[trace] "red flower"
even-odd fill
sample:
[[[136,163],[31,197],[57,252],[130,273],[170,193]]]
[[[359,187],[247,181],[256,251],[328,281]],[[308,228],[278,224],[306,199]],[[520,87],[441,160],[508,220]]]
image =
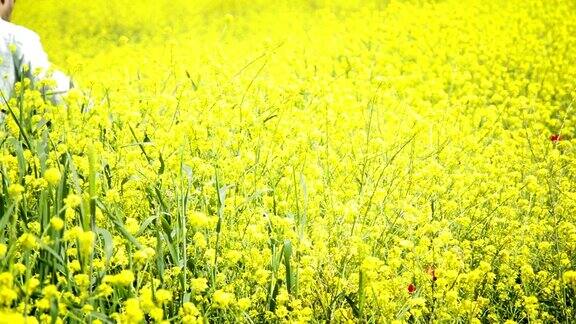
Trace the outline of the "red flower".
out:
[[[408,286],[408,291],[411,295],[412,294],[416,291],[416,286],[412,283],[411,282]]]
[[[559,134],[554,134],[549,137],[550,141],[555,142],[557,142],[563,140],[563,137]]]

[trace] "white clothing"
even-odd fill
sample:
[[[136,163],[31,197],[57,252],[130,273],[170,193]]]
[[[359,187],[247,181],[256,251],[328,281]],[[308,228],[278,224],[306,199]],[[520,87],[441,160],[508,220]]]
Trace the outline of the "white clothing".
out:
[[[59,96],[69,90],[72,86],[70,78],[58,71],[49,72],[51,65],[47,55],[42,46],[39,36],[31,30],[0,19],[0,93],[0,106],[3,106],[4,102],[3,96],[7,100],[14,95],[13,90],[15,83],[25,78],[29,78],[34,86],[41,80],[48,77],[56,82],[56,87],[37,89],[44,93],[51,101],[56,102],[60,101]]]

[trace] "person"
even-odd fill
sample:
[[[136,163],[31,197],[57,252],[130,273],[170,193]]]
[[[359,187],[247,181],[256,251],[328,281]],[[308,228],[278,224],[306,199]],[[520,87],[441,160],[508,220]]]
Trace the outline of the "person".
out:
[[[28,78],[31,83],[31,87],[41,91],[45,98],[56,104],[61,103],[62,95],[69,91],[73,86],[72,80],[62,72],[54,70],[42,45],[39,36],[34,32],[26,28],[10,22],[12,13],[16,0],[0,0],[0,106],[6,105],[11,97],[15,97],[14,88],[16,83]]]

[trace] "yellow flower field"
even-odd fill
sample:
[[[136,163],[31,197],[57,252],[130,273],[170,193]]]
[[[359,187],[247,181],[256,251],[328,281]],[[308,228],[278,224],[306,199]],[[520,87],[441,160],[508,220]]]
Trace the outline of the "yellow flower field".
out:
[[[309,322],[430,323],[570,323],[576,316],[576,119],[576,2],[565,0],[405,0],[281,0],[142,0],[138,1],[18,0],[13,21],[38,32],[51,59],[79,84],[58,107],[45,102],[39,92],[18,83],[17,94],[4,108],[9,112],[0,131],[0,323],[302,323]]]

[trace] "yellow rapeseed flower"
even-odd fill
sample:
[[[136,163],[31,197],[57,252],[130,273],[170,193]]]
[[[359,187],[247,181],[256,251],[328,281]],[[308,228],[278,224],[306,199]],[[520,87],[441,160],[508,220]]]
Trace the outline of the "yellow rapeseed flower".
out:
[[[50,224],[53,229],[57,231],[61,231],[64,226],[64,222],[61,218],[57,217],[53,217],[50,221]]]
[[[21,196],[25,189],[22,185],[18,184],[13,184],[8,187],[8,194],[12,199],[16,199],[16,200],[20,199]]]
[[[23,233],[18,240],[19,244],[23,247],[27,249],[34,249],[37,245],[37,241],[36,237],[32,234],[28,233]]]
[[[192,290],[196,293],[201,293],[205,291],[208,287],[207,283],[208,283],[207,279],[205,278],[195,278],[191,280],[191,286]]]
[[[60,170],[59,172],[58,168],[50,168],[46,170],[44,174],[44,179],[51,185],[57,185],[59,182],[61,175]]]
[[[225,308],[229,307],[233,305],[235,301],[235,297],[233,293],[226,292],[223,290],[216,290],[213,295],[213,302],[216,307],[221,308]]]

